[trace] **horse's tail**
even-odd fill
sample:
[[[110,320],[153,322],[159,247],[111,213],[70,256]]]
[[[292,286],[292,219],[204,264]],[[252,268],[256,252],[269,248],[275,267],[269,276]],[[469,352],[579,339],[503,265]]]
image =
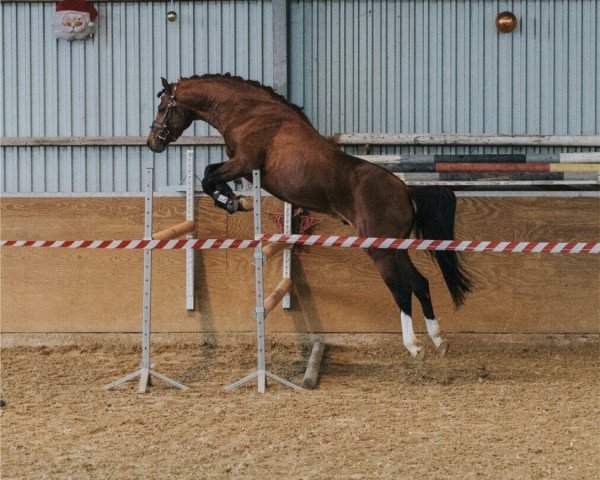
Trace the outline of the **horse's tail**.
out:
[[[453,240],[456,204],[456,198],[452,190],[442,187],[410,187],[409,191],[416,208],[416,215],[413,229],[415,234],[418,238],[441,240]],[[457,252],[451,251],[434,251],[435,257],[440,268],[455,306],[458,307],[464,303],[466,293],[471,291],[472,284]]]

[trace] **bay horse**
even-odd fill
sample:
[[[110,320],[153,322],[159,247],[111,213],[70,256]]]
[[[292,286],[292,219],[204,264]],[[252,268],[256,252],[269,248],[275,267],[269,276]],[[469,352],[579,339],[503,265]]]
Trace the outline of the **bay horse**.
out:
[[[453,240],[456,198],[451,190],[437,187],[409,187],[388,170],[343,152],[318,133],[299,107],[290,103],[271,88],[256,82],[225,74],[207,74],[182,79],[172,84],[161,78],[163,88],[157,95],[161,100],[147,140],[148,147],[155,152],[162,152],[196,120],[203,120],[219,131],[224,139],[228,161],[207,166],[202,183],[204,192],[213,198],[217,206],[231,213],[250,209],[248,199],[237,196],[226,183],[242,178],[251,181],[253,169],[260,169],[263,188],[277,198],[302,208],[330,215],[353,227],[358,236],[408,238],[412,231],[420,238]],[[446,353],[449,344],[440,335],[440,329],[433,310],[428,281],[415,267],[406,250],[367,249],[367,253],[372,259],[400,309],[401,325],[404,345],[413,357],[422,358],[424,351],[417,343],[412,324],[412,294],[420,301],[424,313],[427,332],[441,355]],[[460,306],[472,285],[456,252],[435,250],[434,254],[456,307]]]

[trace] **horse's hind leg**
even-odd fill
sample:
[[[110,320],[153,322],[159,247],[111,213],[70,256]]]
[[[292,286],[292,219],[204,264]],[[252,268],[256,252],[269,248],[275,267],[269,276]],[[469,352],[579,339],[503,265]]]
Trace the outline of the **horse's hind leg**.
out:
[[[417,343],[416,337],[414,333],[412,318],[412,288],[408,277],[402,274],[396,259],[398,252],[371,249],[368,252],[379,271],[384,281],[390,290],[401,312],[401,324],[403,340],[404,345],[412,356],[420,360],[423,358],[424,351]]]
[[[427,331],[436,348],[442,357],[445,355],[449,347],[449,343],[440,336],[440,328],[435,316],[432,305],[428,280],[419,272],[412,262],[407,252],[400,252],[396,258],[399,263],[399,270],[408,277],[413,292],[418,299],[423,309]]]

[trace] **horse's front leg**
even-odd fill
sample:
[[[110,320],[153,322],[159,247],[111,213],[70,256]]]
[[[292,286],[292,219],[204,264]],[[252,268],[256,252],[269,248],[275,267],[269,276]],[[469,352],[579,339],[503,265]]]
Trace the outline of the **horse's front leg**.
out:
[[[252,200],[246,197],[236,195],[227,182],[232,181],[247,175],[246,169],[242,161],[232,159],[223,163],[208,165],[205,170],[204,177],[202,181],[203,191],[214,199],[215,205],[226,210],[230,213],[234,213],[237,211],[248,211],[252,210]]]

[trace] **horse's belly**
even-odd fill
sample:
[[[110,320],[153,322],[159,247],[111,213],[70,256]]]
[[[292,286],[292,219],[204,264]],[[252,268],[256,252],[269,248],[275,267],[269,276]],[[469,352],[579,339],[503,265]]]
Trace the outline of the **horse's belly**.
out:
[[[329,213],[330,207],[325,191],[313,184],[309,184],[299,185],[297,181],[289,180],[279,180],[274,182],[267,177],[262,182],[262,187],[268,192],[279,199],[291,203],[296,206],[311,210],[325,213]]]
[[[306,138],[303,142],[296,141],[280,146],[277,152],[268,156],[263,167],[263,188],[278,198],[308,210],[328,214],[338,218],[348,223],[353,223],[351,212],[353,207],[352,178],[353,164],[341,162],[337,155],[342,153],[327,145],[325,149],[311,138]]]

